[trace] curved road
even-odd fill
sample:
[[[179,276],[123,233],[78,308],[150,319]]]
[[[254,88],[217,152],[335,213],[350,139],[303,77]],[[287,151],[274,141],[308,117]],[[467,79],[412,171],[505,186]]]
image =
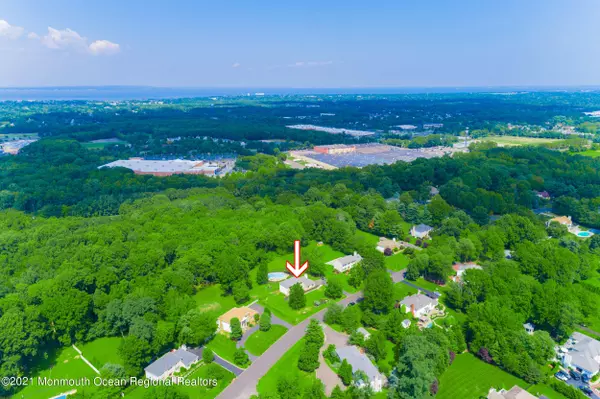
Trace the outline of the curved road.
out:
[[[247,399],[256,393],[256,386],[258,382],[281,357],[285,353],[299,340],[303,338],[306,329],[311,319],[316,319],[322,322],[326,309],[323,309],[295,326],[291,327],[287,333],[278,340],[262,355],[257,359],[245,370],[224,390],[217,397],[221,399]],[[351,302],[354,302],[362,296],[361,292],[349,295],[338,303],[344,306]]]

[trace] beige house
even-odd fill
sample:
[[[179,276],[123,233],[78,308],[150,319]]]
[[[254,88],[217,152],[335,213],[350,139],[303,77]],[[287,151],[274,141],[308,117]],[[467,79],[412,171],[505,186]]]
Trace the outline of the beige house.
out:
[[[243,331],[245,331],[254,320],[254,315],[259,313],[258,312],[248,307],[242,307],[238,308],[234,308],[222,315],[217,319],[217,325],[219,331],[223,331],[231,333],[231,319],[235,318],[239,319]]]
[[[539,398],[520,387],[515,385],[509,390],[502,389],[498,390],[491,388],[488,394],[487,399],[537,399]]]
[[[560,224],[565,226],[570,229],[573,225],[572,221],[571,216],[559,216],[551,219],[547,222],[547,226],[549,226],[551,222],[556,222]]]

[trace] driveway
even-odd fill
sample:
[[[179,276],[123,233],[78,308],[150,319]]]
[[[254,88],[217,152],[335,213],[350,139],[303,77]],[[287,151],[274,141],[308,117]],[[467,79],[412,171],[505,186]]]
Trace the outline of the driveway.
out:
[[[326,309],[324,309],[303,321],[297,325],[290,328],[287,333],[274,343],[263,355],[258,358],[236,378],[232,382],[229,386],[219,394],[218,398],[223,399],[246,399],[257,393],[256,386],[258,382],[281,357],[285,353],[297,342],[303,338],[306,328],[312,318],[322,322]],[[356,302],[356,300],[362,297],[362,293],[351,294],[346,298],[338,302],[345,307],[351,302]]]
[[[583,383],[580,379],[579,381],[575,380],[572,378],[569,379],[569,380],[564,383],[566,383],[578,389],[582,394],[586,396],[581,390],[579,390],[579,387],[584,386],[589,386],[589,384],[585,383]],[[589,397],[593,399],[600,399],[600,396],[599,396],[594,393],[591,395],[587,397]]]
[[[291,324],[279,318],[273,314],[271,314],[271,324],[275,324],[284,326],[285,327],[289,330],[293,326]],[[249,306],[249,307],[254,310],[262,314],[264,311],[264,307],[257,302],[256,302]]]
[[[406,269],[403,269],[399,271],[395,272],[389,269],[387,270],[390,275],[391,276],[394,283],[398,283],[404,280],[406,271]]]
[[[319,355],[319,359],[320,363],[319,367],[316,371],[316,377],[322,381],[325,386],[325,394],[330,395],[335,386],[340,386],[343,390],[344,386],[339,376],[327,365],[323,356],[323,353],[330,344],[332,344],[339,348],[347,345],[348,336],[342,333],[336,331],[324,324],[325,341],[324,345]]]
[[[240,368],[220,357],[216,354],[214,354],[214,363],[218,364],[235,374],[237,377],[245,370]],[[203,347],[198,347],[196,348],[188,348],[189,351],[193,353],[202,358]]]

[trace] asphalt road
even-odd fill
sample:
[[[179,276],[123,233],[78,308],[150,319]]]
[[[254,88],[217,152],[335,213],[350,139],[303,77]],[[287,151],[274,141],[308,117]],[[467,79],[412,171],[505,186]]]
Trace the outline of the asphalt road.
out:
[[[237,376],[241,374],[245,370],[240,368],[220,357],[216,354],[214,354],[214,363],[218,364],[235,374]],[[197,348],[190,348],[189,351],[195,354],[202,358],[203,347],[199,347]]]
[[[281,357],[285,353],[297,342],[304,337],[305,330],[311,319],[316,319],[322,322],[326,310],[323,309],[292,328],[269,348],[264,354],[257,359],[245,370],[236,378],[232,382],[226,389],[222,391],[218,397],[220,399],[247,399],[256,393],[256,386],[258,382]],[[362,297],[362,292],[349,295],[338,303],[345,306],[351,302],[355,302]]]

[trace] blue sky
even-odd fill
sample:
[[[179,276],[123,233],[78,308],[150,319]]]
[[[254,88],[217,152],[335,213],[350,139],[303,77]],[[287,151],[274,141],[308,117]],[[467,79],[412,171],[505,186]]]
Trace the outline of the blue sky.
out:
[[[365,1],[343,0],[262,1],[234,0],[218,1],[88,0],[0,0],[0,86],[107,85],[135,85],[209,87],[415,87],[545,85],[600,85],[600,0],[422,0]]]

